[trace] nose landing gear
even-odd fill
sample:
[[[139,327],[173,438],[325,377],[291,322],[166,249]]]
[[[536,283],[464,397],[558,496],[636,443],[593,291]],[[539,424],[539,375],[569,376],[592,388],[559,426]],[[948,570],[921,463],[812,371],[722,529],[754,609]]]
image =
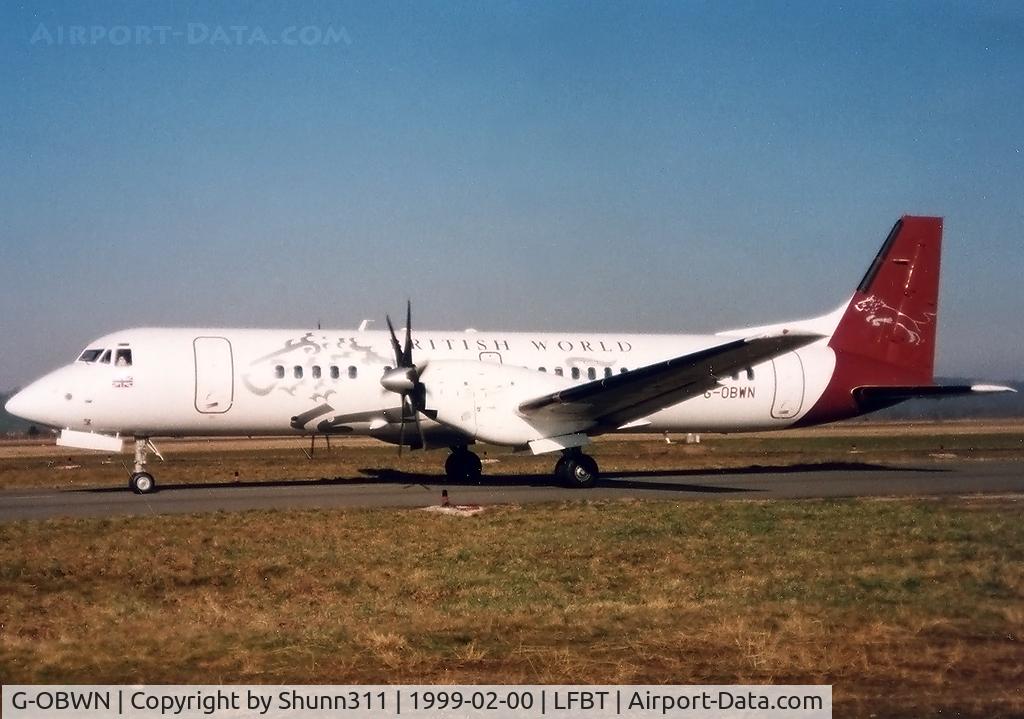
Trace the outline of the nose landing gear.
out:
[[[152,449],[160,457],[159,451],[152,444],[148,438],[142,438],[136,437],[135,442],[134,471],[129,478],[128,486],[136,494],[146,494],[155,491],[156,485],[153,475],[145,470],[148,449]]]
[[[149,493],[155,490],[155,481],[152,475],[147,472],[134,472],[129,480],[129,487],[135,494],[144,494]]]

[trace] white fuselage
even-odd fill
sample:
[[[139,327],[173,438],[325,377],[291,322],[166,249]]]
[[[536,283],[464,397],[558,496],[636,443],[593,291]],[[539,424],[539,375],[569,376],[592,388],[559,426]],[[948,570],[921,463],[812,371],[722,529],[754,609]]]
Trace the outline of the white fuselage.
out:
[[[62,428],[126,436],[267,435],[319,432],[338,416],[343,419],[328,430],[396,440],[400,418],[398,397],[381,386],[381,375],[396,362],[387,331],[141,328],[116,332],[89,343],[90,350],[130,349],[131,365],[119,366],[113,359],[72,362],[26,388],[36,421]],[[412,335],[416,361],[458,360],[525,368],[516,396],[538,395],[722,344],[728,338],[712,335],[667,335],[563,333],[416,332]],[[835,366],[834,352],[822,341],[743,370],[721,380],[719,388],[660,410],[621,429],[641,431],[740,431],[781,429],[797,422],[823,393]],[[489,399],[481,384],[474,399],[477,412],[486,413]],[[444,428],[429,422],[428,431],[440,432]]]

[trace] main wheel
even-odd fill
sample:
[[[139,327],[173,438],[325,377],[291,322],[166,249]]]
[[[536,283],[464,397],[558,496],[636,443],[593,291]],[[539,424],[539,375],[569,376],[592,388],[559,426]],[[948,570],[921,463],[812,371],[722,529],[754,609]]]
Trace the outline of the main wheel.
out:
[[[482,474],[482,463],[476,454],[467,450],[452,452],[446,460],[445,465],[446,476],[453,482],[479,482]]]
[[[155,481],[153,476],[147,472],[138,472],[133,474],[129,482],[129,486],[134,493],[139,494],[146,494],[155,490]]]
[[[595,460],[589,456],[584,454],[564,456],[555,467],[559,479],[568,486],[574,488],[588,488],[594,486],[599,476],[598,466]]]
[[[557,461],[554,470],[554,476],[560,481],[565,482],[565,465],[567,461],[567,456],[563,455]]]

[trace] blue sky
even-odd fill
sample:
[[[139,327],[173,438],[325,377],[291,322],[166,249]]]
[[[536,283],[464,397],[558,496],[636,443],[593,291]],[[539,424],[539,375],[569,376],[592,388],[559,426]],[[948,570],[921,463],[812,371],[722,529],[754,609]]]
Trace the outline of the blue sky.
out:
[[[905,212],[946,216],[938,372],[1003,378],[1023,376],[1024,311],[1024,7],[1018,3],[556,3],[157,3],[67,2],[0,5],[0,388],[16,386],[69,359],[95,335],[135,325],[354,326],[363,318],[401,312],[406,297],[412,297],[418,327],[699,331],[819,314],[847,298],[894,220]],[[68,39],[76,26],[99,37],[84,44]]]

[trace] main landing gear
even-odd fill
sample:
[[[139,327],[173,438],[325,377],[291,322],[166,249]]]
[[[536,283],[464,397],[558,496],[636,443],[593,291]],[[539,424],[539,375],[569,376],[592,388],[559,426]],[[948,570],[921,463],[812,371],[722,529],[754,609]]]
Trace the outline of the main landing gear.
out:
[[[583,453],[577,448],[563,451],[563,456],[556,462],[554,473],[556,480],[571,488],[590,488],[595,484],[599,476],[599,469],[595,459]]]
[[[152,446],[148,438],[135,438],[135,445],[134,470],[129,479],[128,486],[136,494],[146,494],[155,491],[156,485],[153,475],[145,471],[145,467],[147,456],[147,450]]]
[[[453,446],[445,464],[445,471],[448,479],[454,482],[466,482],[479,483],[482,472],[482,464],[478,456],[465,446]]]
[[[572,488],[588,488],[594,486],[599,476],[597,461],[575,448],[564,451],[554,470],[554,477],[559,483]],[[448,479],[453,482],[464,483],[479,483],[482,475],[482,465],[479,457],[465,446],[453,446],[445,464],[445,472]]]

